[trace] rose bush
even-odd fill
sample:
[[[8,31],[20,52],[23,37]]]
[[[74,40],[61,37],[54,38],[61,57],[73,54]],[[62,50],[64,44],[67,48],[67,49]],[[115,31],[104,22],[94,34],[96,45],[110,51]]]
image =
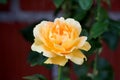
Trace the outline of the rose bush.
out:
[[[77,64],[80,65],[85,61],[83,60],[87,60],[86,56],[79,50],[83,50],[87,51],[91,48],[90,44],[86,41],[87,39],[87,37],[85,36],[81,36],[79,37],[80,34],[82,29],[80,23],[75,20],[71,18],[65,19],[62,17],[60,18],[56,18],[54,22],[46,21],[42,21],[40,24],[36,25],[36,26],[33,31],[34,37],[35,37],[34,42],[31,47],[32,50],[35,51],[39,52],[39,53],[43,52],[43,55],[49,58],[43,63],[50,64],[56,64],[62,66],[64,66],[68,60],[68,59]]]

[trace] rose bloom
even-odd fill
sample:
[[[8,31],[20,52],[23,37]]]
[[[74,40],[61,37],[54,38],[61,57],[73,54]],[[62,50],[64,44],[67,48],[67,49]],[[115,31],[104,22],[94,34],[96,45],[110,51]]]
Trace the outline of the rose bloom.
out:
[[[82,29],[81,30],[81,25],[75,20],[71,18],[64,19],[62,16],[61,18],[57,18],[53,21],[55,22],[45,21],[43,21],[37,25],[36,26],[33,31],[34,37],[35,37],[34,42],[31,47],[33,51],[36,51],[40,53],[43,52],[43,55],[49,58],[43,63],[50,64],[56,64],[62,66],[64,66],[68,60],[70,60],[75,63],[79,65],[80,65],[85,61],[83,60],[87,60],[86,56],[79,50],[83,50],[87,51],[91,48],[90,44],[86,41],[87,39],[87,37],[85,36],[81,36],[79,37],[80,34]]]

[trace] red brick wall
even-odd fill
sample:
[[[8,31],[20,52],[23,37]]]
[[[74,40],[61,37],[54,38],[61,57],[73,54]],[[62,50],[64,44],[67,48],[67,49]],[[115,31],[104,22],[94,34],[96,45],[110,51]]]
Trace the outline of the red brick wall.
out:
[[[114,74],[114,80],[120,80],[120,60],[119,62],[120,56],[120,41],[117,48],[115,51],[111,51],[105,43],[103,43],[103,47],[104,45],[103,50],[103,52],[102,50],[101,56],[104,58],[108,61],[110,61],[108,62],[112,65],[115,76]]]
[[[51,76],[51,70],[49,70],[41,66],[31,67],[30,68],[30,64],[27,63],[27,58],[30,50],[30,46],[32,46],[27,42],[25,41],[20,32],[20,30],[24,28],[34,21],[35,20],[31,20],[30,23],[27,19],[23,21],[19,18],[18,19],[17,16],[19,17],[20,14],[19,15],[15,13],[21,13],[24,12],[26,14],[31,14],[26,18],[30,19],[29,16],[32,18],[33,16],[34,18],[34,12],[39,12],[37,13],[44,12],[46,13],[48,11],[54,10],[55,8],[52,2],[52,0],[17,0],[7,0],[9,1],[5,4],[0,4],[0,31],[1,35],[0,44],[0,55],[1,53],[0,60],[0,80],[24,80],[21,78],[28,75],[32,75],[37,73],[42,74],[46,77],[47,77],[48,80],[52,80]],[[16,6],[15,3],[18,3],[16,9],[15,6]],[[33,14],[30,13],[32,12]],[[11,19],[8,18],[10,17]],[[18,10],[19,12],[17,12]]]
[[[18,23],[12,22],[14,23],[0,23],[0,32],[2,35],[1,34],[0,45],[0,55],[1,53],[0,60],[0,80],[22,80],[23,75],[24,76],[31,75],[37,73],[43,74],[45,76],[50,80],[51,80],[51,75],[50,77],[51,73],[50,70],[48,70],[41,66],[33,67],[35,68],[31,67],[30,66],[27,62],[27,59],[30,48],[30,44],[25,41],[21,35],[20,31],[19,30],[24,27],[22,26],[27,26],[27,24],[25,23]]]
[[[112,3],[111,8],[111,10],[115,12],[120,12],[120,0],[111,0],[111,5]]]
[[[51,12],[55,9],[55,7],[52,2],[52,0],[7,0],[9,1],[5,4],[0,4],[0,31],[1,35],[0,40],[0,80],[22,80],[22,77],[27,75],[31,75],[35,73],[40,73],[47,77],[49,79],[47,80],[52,80],[51,77],[51,71],[44,68],[45,67],[39,66],[32,68],[30,66],[27,62],[27,59],[28,53],[30,49],[30,44],[24,40],[20,33],[19,34],[19,30],[23,28],[34,21],[43,17],[47,17],[50,19],[55,18],[53,17]],[[111,52],[105,44],[104,51],[102,52],[102,56],[106,58],[112,65],[114,69],[115,73],[115,80],[120,80],[120,75],[119,77],[120,71],[120,64],[119,60],[120,56],[120,50],[119,52],[120,46],[118,48],[115,52]],[[111,11],[114,11],[119,13],[120,9],[120,4],[119,6],[120,0],[112,0],[112,7]]]
[[[48,11],[56,9],[55,8],[54,3],[53,5],[53,0],[33,0],[35,1],[31,0],[20,0],[20,8],[25,11],[37,11],[35,12],[42,11]],[[27,5],[26,6],[26,4],[27,4]]]

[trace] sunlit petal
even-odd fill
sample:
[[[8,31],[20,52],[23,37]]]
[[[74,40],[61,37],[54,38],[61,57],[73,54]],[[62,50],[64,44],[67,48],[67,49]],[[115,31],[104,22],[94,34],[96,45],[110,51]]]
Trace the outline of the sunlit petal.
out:
[[[46,48],[41,41],[35,40],[36,41],[32,44],[31,49],[34,51],[36,51],[40,53],[43,52],[43,55],[47,57],[55,57],[57,55],[54,53],[50,52],[49,48]]]
[[[85,42],[85,43],[80,49],[87,51],[91,48],[91,45],[87,42]]]
[[[76,31],[78,31],[78,36],[81,32],[81,26],[79,22],[74,20],[75,19],[69,18],[68,18],[64,21],[66,21],[66,23],[72,27],[76,28]]]
[[[69,39],[64,42],[63,43],[62,45],[66,50],[71,51],[69,50],[73,49],[73,47],[77,46],[79,43],[80,39],[78,38],[74,39],[76,40]]]
[[[80,42],[79,40],[78,48],[81,48],[85,43],[87,39],[87,37],[86,36],[82,36],[81,38],[80,36]]]
[[[62,66],[64,66],[68,60],[69,59],[67,59],[63,56],[57,56],[55,57],[49,58],[43,63],[50,64],[56,64]]]
[[[84,60],[87,60],[86,56],[79,50],[76,50],[71,53],[67,55],[66,54],[66,58],[71,60],[73,62],[79,65],[83,64]]]
[[[42,42],[42,38],[40,30],[42,27],[46,26],[47,22],[48,21],[42,21],[40,24],[36,25],[34,29],[33,28],[33,33],[34,37],[40,39]]]

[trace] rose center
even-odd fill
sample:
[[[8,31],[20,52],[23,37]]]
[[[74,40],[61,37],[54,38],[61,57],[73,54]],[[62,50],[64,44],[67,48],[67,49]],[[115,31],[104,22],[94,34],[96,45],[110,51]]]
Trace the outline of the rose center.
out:
[[[70,32],[71,30],[68,25],[62,22],[58,21],[55,21],[57,22],[53,25],[55,26],[52,26],[52,28],[50,32],[49,37],[51,40],[57,44],[61,45],[61,44],[70,38]]]

